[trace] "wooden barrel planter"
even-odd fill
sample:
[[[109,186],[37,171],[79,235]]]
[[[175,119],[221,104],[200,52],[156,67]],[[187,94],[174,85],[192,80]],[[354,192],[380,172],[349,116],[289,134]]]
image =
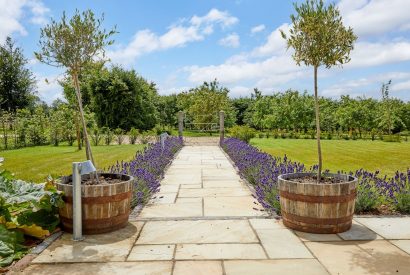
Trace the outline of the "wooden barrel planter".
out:
[[[82,203],[82,224],[83,234],[98,234],[111,232],[124,227],[127,225],[130,212],[130,207],[132,198],[133,182],[133,177],[127,175],[103,173],[99,175],[113,179],[119,179],[122,181],[111,184],[85,185],[81,185]],[[60,219],[62,224],[63,230],[71,233],[73,229],[73,203],[72,193],[73,195],[72,176],[62,178],[62,182],[57,184],[57,189],[64,192],[64,196],[65,206],[59,210]],[[90,175],[83,175],[82,180],[88,179]]]
[[[292,180],[310,175],[309,173],[294,173],[292,174],[286,174],[278,176],[278,186],[280,198],[281,211],[284,225],[295,230],[312,233],[339,233],[349,230],[351,226],[354,212],[357,184],[357,178],[349,175],[333,174],[329,174],[329,176],[339,178],[342,182],[327,184],[303,183]]]

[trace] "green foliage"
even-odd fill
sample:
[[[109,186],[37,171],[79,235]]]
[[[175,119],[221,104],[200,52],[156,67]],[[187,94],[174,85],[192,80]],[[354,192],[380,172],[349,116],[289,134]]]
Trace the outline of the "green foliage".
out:
[[[358,186],[358,190],[356,199],[355,204],[355,212],[358,213],[370,212],[376,210],[379,205],[380,207],[380,196],[377,189],[374,185],[375,184],[361,184],[359,185]]]
[[[158,112],[159,118],[158,116],[159,120],[158,122],[162,125],[168,125],[176,127],[178,122],[177,119],[177,114],[180,109],[178,106],[178,96],[175,94],[171,94],[173,95],[159,96],[157,97],[156,102],[156,107]]]
[[[52,183],[38,184],[25,182],[21,180],[13,180],[4,172],[0,172],[0,179],[0,266],[6,266],[12,263],[12,261],[23,257],[27,250],[22,244],[24,241],[23,233],[32,237],[43,238],[47,236],[59,225],[58,208],[63,205],[62,194],[56,190]]]
[[[10,37],[7,37],[4,45],[0,45],[0,109],[14,112],[18,109],[31,107],[37,99],[35,95],[35,79],[31,71],[26,68],[27,60],[24,56],[21,47],[15,47],[14,43]]]
[[[98,146],[102,138],[102,134],[100,129],[97,127],[93,127],[91,130],[91,139],[94,146]]]
[[[8,230],[5,225],[0,223],[0,267],[4,267],[9,265],[15,260],[21,259],[25,254],[27,252],[27,248],[22,245],[24,238],[22,232],[15,230]]]
[[[183,93],[178,94],[178,104],[180,108],[186,112],[188,122],[195,123],[198,130],[202,130],[202,127],[206,128],[206,124],[212,123],[217,124],[219,121],[219,111],[225,111],[225,126],[229,127],[233,125],[235,121],[235,112],[229,99],[228,95],[229,91],[227,88],[221,87],[216,80],[209,83],[205,82],[200,86]]]
[[[137,140],[139,133],[138,129],[137,129],[133,127],[132,127],[128,133],[129,139],[131,144],[135,144]]]
[[[404,214],[410,214],[410,181],[406,181],[406,182],[400,191],[395,194],[396,200],[396,210]]]
[[[229,127],[229,132],[230,136],[244,141],[248,143],[249,143],[250,139],[254,138],[256,134],[256,131],[252,128],[246,125],[242,126],[237,125],[230,128]]]
[[[329,68],[335,65],[339,65],[344,64],[350,61],[349,54],[353,48],[353,44],[357,38],[353,32],[352,27],[346,28],[343,24],[342,18],[338,9],[334,4],[324,5],[324,0],[306,0],[306,2],[301,4],[293,4],[297,15],[291,15],[292,27],[289,31],[289,36],[282,31],[282,35],[287,41],[287,47],[295,49],[293,57],[297,65],[303,64],[316,67],[323,65]]]
[[[143,78],[137,75],[134,70],[125,70],[119,67],[114,67],[110,70],[104,69],[96,72],[90,78],[87,83],[91,96],[91,109],[95,112],[97,122],[100,127],[119,128],[128,130],[134,127],[138,129],[147,130],[153,128],[157,122],[157,111],[155,107],[155,103],[157,96],[157,90],[154,83],[149,83]]]
[[[123,142],[125,138],[124,132],[125,131],[119,128],[117,128],[114,130],[114,134],[115,134],[118,145],[121,145]]]
[[[114,137],[114,133],[110,128],[106,127],[103,127],[102,126],[101,131],[104,135],[104,139],[105,145],[110,145]]]

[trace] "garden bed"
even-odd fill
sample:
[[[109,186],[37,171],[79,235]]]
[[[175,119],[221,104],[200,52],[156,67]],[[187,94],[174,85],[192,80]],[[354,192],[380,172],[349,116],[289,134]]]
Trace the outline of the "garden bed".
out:
[[[233,138],[229,138],[224,140],[221,145],[224,150],[236,165],[242,177],[248,181],[255,189],[256,197],[260,204],[265,207],[268,211],[273,211],[279,214],[280,212],[279,193],[277,187],[277,179],[280,174],[308,172],[314,172],[318,169],[316,165],[309,167],[299,162],[294,162],[286,157],[276,157],[263,152],[243,141]],[[353,172],[346,172],[359,178],[355,212],[356,214],[375,215],[401,215],[410,213],[410,168],[405,172],[396,172],[393,177],[381,176],[381,171],[371,172],[360,169]],[[342,171],[337,171],[337,173],[345,173]]]
[[[52,182],[45,184],[26,183],[22,181],[6,178],[6,172],[1,172],[0,178],[5,180],[4,184],[0,186],[0,193],[6,200],[0,199],[1,208],[0,229],[10,235],[8,247],[10,251],[9,259],[5,259],[4,255],[0,255],[0,262],[4,260],[4,264],[0,266],[0,272],[6,272],[10,267],[5,266],[14,262],[12,267],[25,266],[29,262],[48,245],[58,237],[62,233],[51,235],[49,234],[60,231],[55,227],[59,224],[58,215],[58,206],[62,203],[61,192],[57,192]],[[134,186],[134,190],[132,202],[132,207],[142,207],[160,187],[160,181],[166,168],[171,162],[178,151],[182,148],[183,144],[182,139],[175,137],[171,137],[166,140],[163,149],[160,142],[155,143],[145,148],[145,150],[137,153],[134,159],[128,162],[121,161],[109,168],[109,172],[113,173],[128,174],[135,177]],[[16,217],[13,212],[10,217],[9,212],[2,213],[9,208],[16,209],[11,203],[20,204],[25,207],[25,211],[19,213],[24,213],[28,212],[31,216],[24,215],[29,218],[33,215],[36,225],[31,220]],[[38,216],[34,210],[39,200],[43,203],[40,205],[50,209],[50,214],[47,216],[42,215]],[[22,238],[22,231],[28,233],[24,241]],[[14,226],[18,226],[17,231],[13,228],[6,228],[6,222],[8,227]],[[19,195],[17,191],[25,194],[26,196]],[[34,195],[30,195],[30,190],[34,191]],[[49,207],[43,202],[48,202],[51,206]],[[50,235],[50,237],[44,241],[41,240]],[[16,222],[21,220],[21,224]],[[18,263],[15,261],[21,259]],[[11,207],[3,207],[7,205]],[[39,214],[43,214],[44,210]],[[30,253],[25,257],[26,253]]]

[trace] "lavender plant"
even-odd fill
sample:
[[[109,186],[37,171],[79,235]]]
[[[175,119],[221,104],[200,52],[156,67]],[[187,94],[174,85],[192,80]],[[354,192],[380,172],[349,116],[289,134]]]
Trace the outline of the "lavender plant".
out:
[[[280,174],[303,172],[315,172],[319,167],[316,165],[307,168],[304,164],[289,160],[286,155],[282,158],[265,153],[243,141],[233,138],[228,138],[221,143],[222,147],[234,162],[238,168],[242,177],[255,187],[256,197],[260,204],[268,210],[280,213],[279,194],[277,187],[277,179]],[[362,169],[347,174],[355,175],[358,179],[358,191],[356,203],[356,213],[368,212],[376,210],[381,204],[385,204],[402,213],[410,213],[410,169],[405,172],[396,172],[395,177],[380,176],[379,170],[373,173]],[[344,173],[342,170],[336,173]]]
[[[160,185],[159,180],[162,178],[164,170],[171,161],[176,153],[183,145],[182,139],[175,137],[171,137],[167,139],[166,138],[163,149],[160,142],[155,143],[147,147],[144,151],[137,153],[134,159],[128,162],[120,161],[108,169],[112,173],[118,173],[131,175],[135,177],[134,186],[134,193],[132,201],[132,207],[145,204],[153,194],[159,191]]]

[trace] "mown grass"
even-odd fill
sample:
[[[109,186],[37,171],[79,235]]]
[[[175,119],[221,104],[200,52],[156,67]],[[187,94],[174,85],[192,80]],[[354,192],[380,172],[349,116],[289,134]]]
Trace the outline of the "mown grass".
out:
[[[340,170],[347,171],[353,171],[362,168],[372,172],[380,169],[380,173],[391,176],[398,170],[403,171],[410,167],[410,142],[402,142],[400,143],[394,142],[372,141],[366,140],[322,140],[323,163],[324,169],[328,169],[334,173]],[[317,149],[316,140],[289,139],[256,138],[251,140],[251,144],[272,155],[282,157],[286,154],[291,160],[301,162],[308,166],[313,165],[317,163]]]
[[[5,158],[2,168],[10,171],[15,174],[16,178],[28,181],[43,182],[49,174],[56,178],[65,175],[71,174],[71,163],[77,161],[83,161],[86,159],[85,154],[85,148],[79,152],[75,146],[63,146],[58,147],[50,146],[45,146],[29,147],[20,149],[1,151],[0,156]],[[146,145],[124,145],[94,146],[92,147],[94,159],[98,169],[107,168],[119,161],[132,159],[135,155],[137,151],[142,150]]]

